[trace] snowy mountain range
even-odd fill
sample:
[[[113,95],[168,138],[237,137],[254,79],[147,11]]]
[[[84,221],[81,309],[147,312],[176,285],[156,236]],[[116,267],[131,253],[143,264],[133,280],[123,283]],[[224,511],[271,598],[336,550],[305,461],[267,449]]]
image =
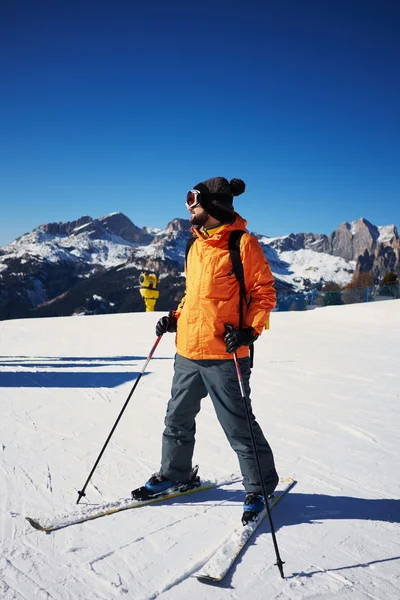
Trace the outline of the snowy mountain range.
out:
[[[162,230],[136,226],[130,219],[121,213],[113,213],[97,219],[85,215],[73,222],[44,224],[0,249],[0,319],[63,315],[142,311],[144,307],[139,292],[138,276],[144,271],[156,272],[161,280],[159,287],[160,293],[157,309],[165,311],[178,302],[184,290],[183,267],[186,243],[192,235],[189,220],[174,219]],[[273,238],[255,232],[274,273],[277,292],[296,292],[321,287],[328,282],[334,282],[342,286],[348,283],[356,271],[370,271],[377,280],[390,271],[400,273],[400,240],[397,228],[393,225],[378,227],[363,218],[350,223],[345,222],[328,236],[309,233],[292,234]]]

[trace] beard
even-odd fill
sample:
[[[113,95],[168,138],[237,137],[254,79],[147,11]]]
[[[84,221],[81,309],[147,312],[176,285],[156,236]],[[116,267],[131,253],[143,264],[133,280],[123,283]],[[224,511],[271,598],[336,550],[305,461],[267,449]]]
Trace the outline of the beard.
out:
[[[190,219],[190,221],[191,225],[198,226],[204,226],[204,224],[208,221],[209,217],[208,213],[205,211],[197,215],[193,214]]]

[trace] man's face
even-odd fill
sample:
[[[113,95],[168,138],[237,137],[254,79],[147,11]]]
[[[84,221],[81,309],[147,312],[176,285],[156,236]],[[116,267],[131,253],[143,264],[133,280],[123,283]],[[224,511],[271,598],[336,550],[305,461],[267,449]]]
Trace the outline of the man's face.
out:
[[[207,222],[209,218],[209,214],[206,212],[204,208],[199,205],[194,208],[189,209],[191,214],[190,221],[191,224],[195,226],[203,226]]]

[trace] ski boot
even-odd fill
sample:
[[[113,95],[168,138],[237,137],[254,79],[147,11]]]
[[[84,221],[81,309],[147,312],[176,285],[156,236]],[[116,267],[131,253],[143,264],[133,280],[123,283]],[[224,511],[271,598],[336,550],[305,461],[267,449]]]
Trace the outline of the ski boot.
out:
[[[265,508],[265,504],[264,497],[258,493],[247,492],[243,507],[244,512],[241,520],[243,525],[247,525],[248,523],[257,520],[258,516]]]
[[[198,470],[198,465],[191,470],[189,481],[187,482],[180,482],[171,480],[159,473],[155,473],[145,484],[145,485],[132,491],[131,494],[133,499],[141,501],[146,501],[155,498],[159,498],[174,493],[181,493],[200,486],[200,478],[197,474]]]

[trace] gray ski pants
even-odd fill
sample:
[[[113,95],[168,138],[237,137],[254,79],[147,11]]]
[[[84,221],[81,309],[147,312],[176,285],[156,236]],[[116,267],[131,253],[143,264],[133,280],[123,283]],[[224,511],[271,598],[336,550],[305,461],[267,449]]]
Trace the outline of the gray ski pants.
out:
[[[195,418],[200,410],[201,399],[209,395],[212,401],[219,421],[232,448],[237,454],[246,492],[262,493],[261,483],[252,445],[244,403],[241,395],[234,360],[190,360],[176,354],[175,359],[175,367],[170,400],[168,404],[162,443],[162,454],[161,473],[173,481],[187,481],[190,473],[195,442]],[[244,358],[239,360],[254,433],[267,493],[272,493],[278,481],[271,449],[252,413],[250,399],[250,358]]]

